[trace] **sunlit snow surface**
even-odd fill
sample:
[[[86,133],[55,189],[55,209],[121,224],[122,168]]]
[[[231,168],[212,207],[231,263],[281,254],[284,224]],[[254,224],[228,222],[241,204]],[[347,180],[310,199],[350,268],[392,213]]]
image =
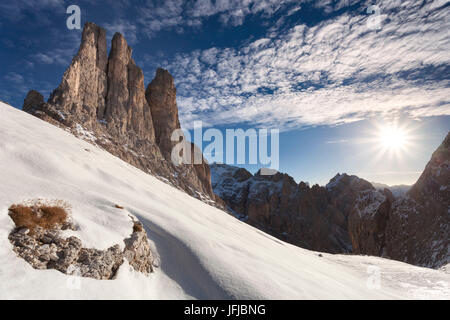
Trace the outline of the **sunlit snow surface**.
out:
[[[270,236],[217,209],[203,203],[62,130],[0,102],[0,298],[79,299],[111,298],[116,299],[183,299],[190,298],[211,299],[226,298],[249,299],[358,299],[438,298],[450,299],[450,275],[442,271],[416,267],[407,264],[375,257],[322,254],[292,246]],[[115,280],[98,280],[68,276],[54,270],[36,270],[14,253],[7,236],[14,226],[6,210],[12,204],[35,198],[63,200],[71,204],[73,221],[80,226],[80,230],[72,233],[82,240],[84,246],[104,249],[123,240],[131,231],[130,212],[144,223],[160,266],[148,277],[131,270],[127,264],[122,265]],[[124,206],[125,210],[115,209],[115,203]]]

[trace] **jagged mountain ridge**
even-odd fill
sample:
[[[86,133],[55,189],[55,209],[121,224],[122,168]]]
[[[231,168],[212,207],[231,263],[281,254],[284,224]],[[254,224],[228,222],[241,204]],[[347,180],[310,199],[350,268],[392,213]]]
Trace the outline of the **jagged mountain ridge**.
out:
[[[304,182],[296,183],[293,178],[286,174],[278,173],[272,176],[261,175],[259,171],[254,175],[244,169],[221,164],[212,164],[212,185],[214,190],[226,203],[235,214],[250,224],[263,230],[283,240],[308,249],[333,253],[351,252],[351,241],[347,229],[347,217],[349,213],[349,209],[346,204],[346,199],[354,197],[358,191],[373,188],[370,184],[353,176],[337,175],[326,188],[315,185],[310,187]],[[333,184],[339,180],[340,184]]]
[[[436,150],[416,184],[403,196],[396,198],[389,189],[378,190],[369,182],[354,175],[338,174],[324,187],[316,185],[310,187],[304,182],[296,183],[290,175],[278,173],[273,176],[262,176],[258,172],[254,175],[244,169],[221,164],[212,164],[212,185],[214,190],[234,213],[244,221],[290,243],[309,249],[334,253],[348,253],[374,255],[402,261],[421,266],[437,268],[450,262],[450,197],[449,190],[450,172],[449,168],[450,156],[450,132],[440,147]]]
[[[24,101],[23,110],[51,123],[61,127],[86,140],[104,149],[132,165],[162,178],[192,195],[212,204],[217,200],[211,188],[209,164],[205,161],[201,164],[189,164],[177,166],[173,164],[170,157],[172,148],[177,142],[170,141],[173,130],[180,129],[176,99],[176,90],[173,78],[167,70],[158,69],[154,78],[145,89],[143,72],[135,63],[132,57],[132,50],[119,32],[113,36],[109,56],[107,52],[105,29],[88,22],[84,27],[79,50],[64,74],[61,83],[53,92],[46,103],[39,92],[31,90]],[[193,153],[199,151],[192,143],[187,142]]]

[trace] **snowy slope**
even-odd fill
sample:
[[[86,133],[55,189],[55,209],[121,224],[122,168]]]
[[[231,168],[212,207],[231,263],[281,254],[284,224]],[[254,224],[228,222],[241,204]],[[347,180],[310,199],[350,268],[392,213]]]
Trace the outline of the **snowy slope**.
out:
[[[414,298],[450,298],[450,275],[441,271],[421,268],[381,258],[322,254],[302,249],[282,242],[220,211],[201,202],[64,131],[12,107],[0,103],[0,298],[85,299],[112,298],[176,299],[195,298],[283,299]],[[11,204],[34,198],[61,199],[71,204],[73,221],[82,229],[73,233],[83,241],[84,246],[102,249],[122,241],[130,233],[131,223],[126,213],[135,214],[144,224],[161,265],[148,277],[130,270],[128,266],[122,265],[115,280],[99,280],[71,277],[54,270],[36,270],[15,255],[7,237],[13,226],[7,210]],[[380,274],[380,286],[370,286],[378,270]],[[121,204],[126,210],[114,209],[114,204]]]

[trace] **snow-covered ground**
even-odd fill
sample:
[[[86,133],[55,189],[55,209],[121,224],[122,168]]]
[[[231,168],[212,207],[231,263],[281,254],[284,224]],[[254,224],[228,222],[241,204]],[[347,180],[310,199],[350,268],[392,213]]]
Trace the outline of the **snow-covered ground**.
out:
[[[302,249],[282,242],[248,225],[217,209],[203,203],[62,130],[0,102],[0,299],[27,298],[56,299],[141,298],[147,299],[224,298],[253,299],[357,299],[439,298],[450,299],[450,275],[441,271],[415,267],[407,264],[375,257],[322,254]],[[98,280],[68,276],[54,270],[36,270],[14,253],[7,236],[14,226],[8,215],[8,207],[12,204],[35,198],[63,200],[71,205],[73,221],[80,226],[80,230],[73,233],[82,240],[84,246],[104,249],[123,240],[131,231],[131,222],[127,215],[134,214],[144,223],[160,264],[154,273],[147,277],[134,271],[127,265],[122,265],[115,280]],[[115,209],[115,203],[124,206],[126,210]]]

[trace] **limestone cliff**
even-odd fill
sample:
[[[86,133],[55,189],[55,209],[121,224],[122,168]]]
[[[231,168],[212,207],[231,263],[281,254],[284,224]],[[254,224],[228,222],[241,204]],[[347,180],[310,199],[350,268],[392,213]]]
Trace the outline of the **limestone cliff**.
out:
[[[174,142],[170,141],[173,130],[180,128],[174,80],[167,70],[158,69],[155,77],[146,90],[143,72],[135,63],[132,57],[132,50],[128,45],[125,38],[117,32],[112,39],[111,48],[108,57],[106,39],[104,29],[92,23],[85,23],[79,50],[66,71],[58,88],[53,91],[48,102],[44,102],[42,95],[33,90],[29,92],[24,102],[23,110],[70,131],[77,136],[98,146],[138,168],[162,178],[173,185],[206,202],[214,203],[215,198],[210,181],[209,166],[206,161],[199,164],[189,164],[175,165],[171,160],[170,155]],[[189,141],[189,147],[195,148]]]

